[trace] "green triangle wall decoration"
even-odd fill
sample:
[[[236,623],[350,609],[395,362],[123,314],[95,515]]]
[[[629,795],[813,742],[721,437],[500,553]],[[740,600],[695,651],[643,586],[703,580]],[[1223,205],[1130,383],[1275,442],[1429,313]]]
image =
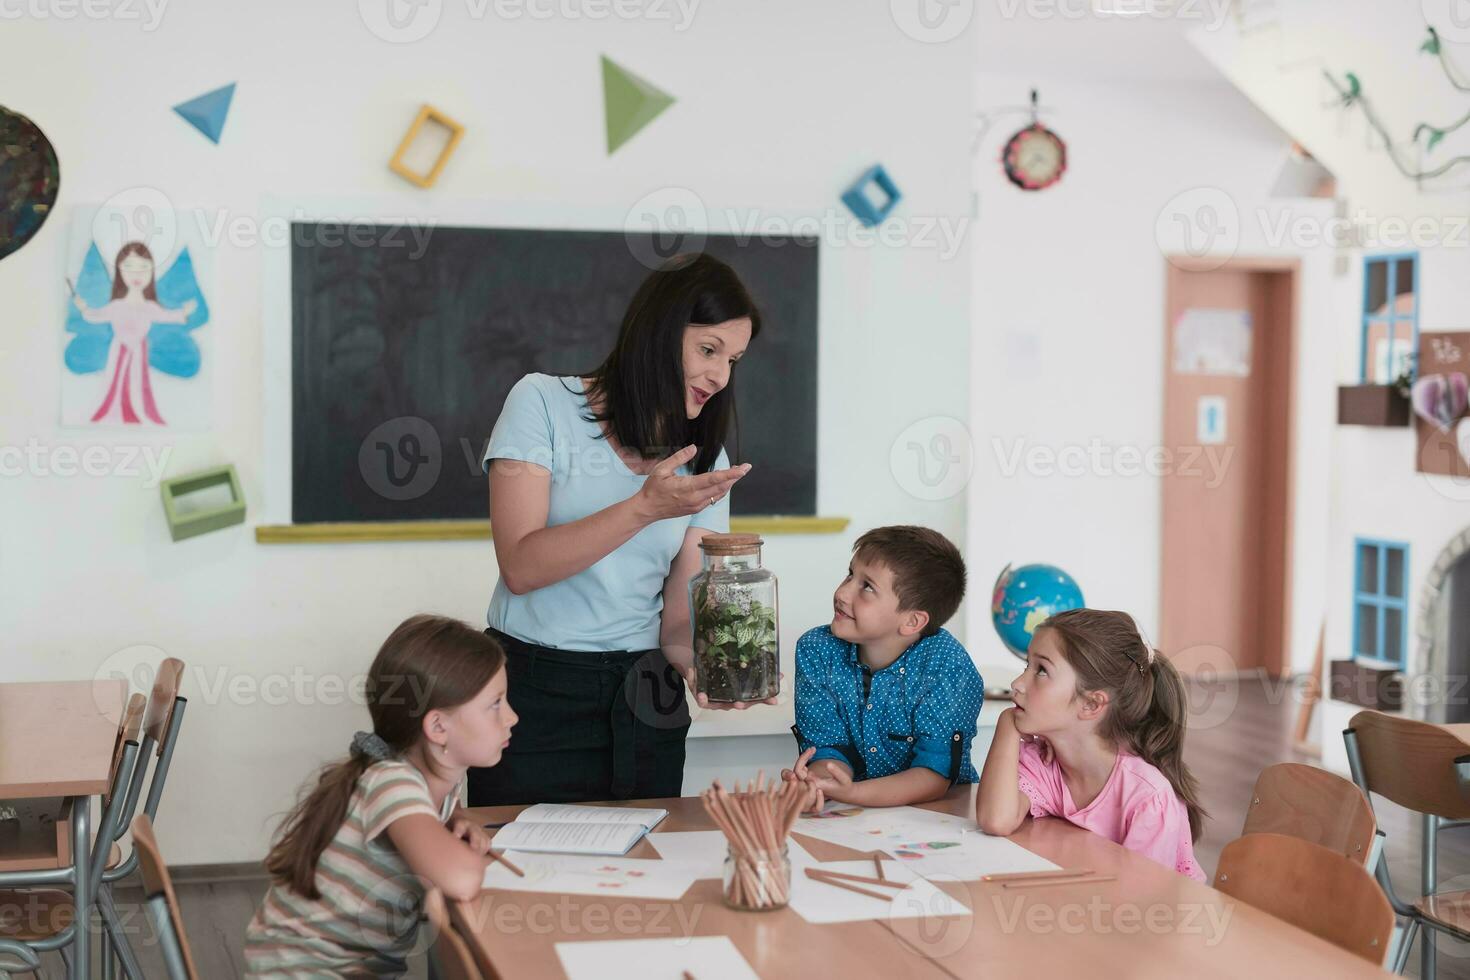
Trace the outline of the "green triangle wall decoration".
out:
[[[607,152],[609,156],[675,102],[674,98],[642,78],[630,72],[603,56],[602,63],[607,139]]]

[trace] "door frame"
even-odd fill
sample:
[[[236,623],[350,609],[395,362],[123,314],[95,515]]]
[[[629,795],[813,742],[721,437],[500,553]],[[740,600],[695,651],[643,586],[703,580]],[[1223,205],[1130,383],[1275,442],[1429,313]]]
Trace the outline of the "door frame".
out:
[[[1172,371],[1170,336],[1174,325],[1169,321],[1170,301],[1183,273],[1229,271],[1278,276],[1283,289],[1287,326],[1285,365],[1276,365],[1272,373],[1286,379],[1279,405],[1282,439],[1278,447],[1266,445],[1262,459],[1281,465],[1282,489],[1280,501],[1265,500],[1264,516],[1280,538],[1268,542],[1266,561],[1279,578],[1280,590],[1261,592],[1262,624],[1262,665],[1238,673],[1264,673],[1274,679],[1289,675],[1293,661],[1291,649],[1295,506],[1297,426],[1298,357],[1300,348],[1301,262],[1297,257],[1265,256],[1234,256],[1222,262],[1217,258],[1165,254],[1165,271],[1163,364],[1159,442],[1164,445],[1167,419],[1168,376]],[[1161,627],[1164,614],[1163,593],[1165,549],[1163,486],[1161,481],[1159,521],[1159,604]],[[1259,343],[1259,335],[1252,335],[1252,344]]]

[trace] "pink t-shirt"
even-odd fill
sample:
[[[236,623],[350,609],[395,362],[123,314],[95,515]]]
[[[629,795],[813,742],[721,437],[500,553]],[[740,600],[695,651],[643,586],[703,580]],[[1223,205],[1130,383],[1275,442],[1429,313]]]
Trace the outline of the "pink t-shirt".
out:
[[[1084,808],[1075,807],[1057,762],[1043,763],[1038,745],[1024,741],[1020,748],[1018,782],[1020,790],[1031,800],[1030,814],[1034,817],[1057,816],[1201,882],[1207,879],[1194,857],[1187,809],[1161,771],[1138,756],[1120,751],[1115,767],[1097,798]]]

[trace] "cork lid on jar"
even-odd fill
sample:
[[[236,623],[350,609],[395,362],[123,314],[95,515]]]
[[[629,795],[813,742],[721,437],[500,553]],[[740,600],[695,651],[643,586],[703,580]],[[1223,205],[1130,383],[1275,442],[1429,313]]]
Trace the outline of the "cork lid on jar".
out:
[[[756,554],[763,543],[762,539],[758,534],[740,533],[711,533],[700,539],[700,546],[707,555],[729,556]]]

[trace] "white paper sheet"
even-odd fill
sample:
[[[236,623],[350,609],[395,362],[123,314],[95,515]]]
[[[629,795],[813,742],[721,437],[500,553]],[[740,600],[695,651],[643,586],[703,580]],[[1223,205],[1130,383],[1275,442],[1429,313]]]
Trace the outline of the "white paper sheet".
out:
[[[950,815],[914,807],[864,808],[842,804],[826,808],[822,817],[802,816],[793,827],[793,833],[803,834],[864,851],[885,850],[890,847],[923,842],[956,842],[981,833],[972,817]]]
[[[697,868],[699,879],[721,878],[728,849],[728,841],[723,831],[704,831],[655,833],[648,836],[648,840],[664,859],[679,862]],[[796,840],[788,840],[788,855],[794,868],[816,863],[814,858]]]
[[[531,823],[596,823],[600,824],[621,823],[636,823],[649,828],[654,827],[667,816],[668,811],[661,808],[643,808],[596,806],[576,804],[543,804],[529,806],[517,816],[516,822]]]
[[[685,863],[665,860],[593,857],[509,851],[504,855],[526,873],[522,878],[497,861],[485,869],[483,887],[516,891],[541,892],[667,900],[679,900],[698,877],[698,869]]]
[[[644,939],[555,943],[555,949],[570,980],[681,980],[686,971],[700,980],[759,980],[758,976],[727,936]]]
[[[810,923],[825,923],[902,918],[919,918],[972,915],[967,906],[896,861],[884,861],[885,878],[893,881],[910,883],[904,890],[853,882],[847,884],[893,897],[875,898],[807,877],[804,868],[793,871],[790,907]],[[871,861],[821,862],[816,868],[873,878],[875,870]]]
[[[513,822],[498,830],[493,839],[496,848],[555,853],[590,855],[624,855],[645,833],[643,826],[635,823],[569,823]]]
[[[977,880],[986,875],[1038,871],[1057,870],[1058,866],[1008,839],[976,833],[967,836],[955,847],[934,847],[918,842],[905,846],[884,848],[904,866],[925,877],[966,881]]]

